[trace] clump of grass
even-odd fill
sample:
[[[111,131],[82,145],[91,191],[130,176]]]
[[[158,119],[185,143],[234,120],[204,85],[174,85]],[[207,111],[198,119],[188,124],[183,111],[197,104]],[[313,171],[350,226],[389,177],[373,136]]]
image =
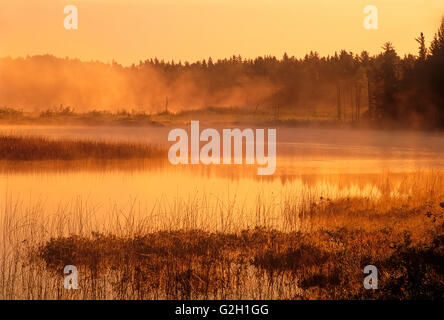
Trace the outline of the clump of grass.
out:
[[[37,254],[53,272],[60,275],[65,265],[73,264],[98,283],[114,278],[119,280],[114,283],[115,297],[121,289],[126,293],[123,298],[143,298],[157,296],[176,299],[236,297],[235,292],[239,293],[252,282],[260,283],[266,281],[273,289],[281,292],[281,298],[378,299],[444,299],[444,275],[442,271],[442,264],[444,257],[442,234],[427,244],[404,244],[402,234],[390,235],[381,231],[375,235],[347,230],[340,230],[343,242],[337,243],[334,235],[324,231],[306,235],[295,233],[278,233],[263,229],[235,234],[219,234],[202,232],[198,230],[154,233],[141,237],[120,237],[96,234],[91,237],[70,236],[51,239],[37,250]],[[366,264],[376,264],[380,270],[380,291],[367,292],[362,285],[363,276],[362,269]],[[263,241],[245,241],[245,235],[252,236],[259,232]],[[293,279],[289,285],[293,290],[284,287],[283,279]],[[301,290],[297,296],[292,296],[287,293]],[[367,251],[370,246],[375,246],[375,251]],[[269,243],[274,237],[275,243]],[[313,242],[313,237],[320,239]],[[357,244],[364,239],[363,244]],[[256,298],[261,294],[256,292]]]
[[[81,140],[53,140],[43,137],[2,135],[0,138],[0,160],[13,161],[57,160],[107,159],[115,159],[158,158],[166,154],[162,148],[151,145],[139,143],[106,142]]]

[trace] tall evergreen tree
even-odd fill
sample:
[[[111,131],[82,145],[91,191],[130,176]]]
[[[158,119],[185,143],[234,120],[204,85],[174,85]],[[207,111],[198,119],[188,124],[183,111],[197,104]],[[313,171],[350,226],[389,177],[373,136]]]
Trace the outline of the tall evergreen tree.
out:
[[[420,61],[425,61],[427,57],[427,49],[426,47],[424,34],[421,32],[419,37],[415,39],[419,44],[419,52],[418,57]]]

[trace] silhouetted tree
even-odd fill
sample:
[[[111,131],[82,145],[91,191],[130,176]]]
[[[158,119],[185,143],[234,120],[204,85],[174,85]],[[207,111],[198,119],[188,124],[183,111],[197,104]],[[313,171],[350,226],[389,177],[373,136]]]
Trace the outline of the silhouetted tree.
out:
[[[382,47],[384,51],[377,59],[379,64],[376,73],[376,79],[378,83],[376,91],[376,118],[384,118],[392,120],[398,116],[398,110],[396,102],[396,96],[398,89],[398,70],[397,72],[399,58],[391,42],[386,42]]]

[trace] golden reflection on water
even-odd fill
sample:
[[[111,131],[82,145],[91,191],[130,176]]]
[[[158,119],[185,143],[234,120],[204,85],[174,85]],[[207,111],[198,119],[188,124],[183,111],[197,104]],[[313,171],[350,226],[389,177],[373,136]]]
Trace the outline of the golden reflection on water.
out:
[[[13,162],[0,162],[0,209],[4,212],[15,203],[19,203],[25,211],[38,205],[44,217],[56,214],[94,216],[99,223],[104,225],[106,220],[117,215],[127,218],[137,214],[138,218],[148,220],[153,229],[170,228],[240,229],[257,225],[281,228],[286,224],[282,212],[288,209],[288,204],[298,207],[317,201],[321,198],[362,197],[376,198],[386,191],[385,180],[390,179],[390,192],[397,193],[397,187],[406,177],[419,171],[444,171],[444,139],[441,135],[425,133],[296,128],[279,128],[277,150],[278,154],[276,174],[269,176],[257,176],[257,167],[245,165],[197,165],[173,166],[166,160],[105,160]],[[28,127],[1,127],[2,134],[29,134],[55,138],[67,138],[118,141],[158,142],[167,141],[168,128],[154,128]]]
[[[152,229],[191,228],[201,228],[213,230],[242,229],[259,225],[280,228],[286,224],[282,212],[289,202],[296,206],[318,201],[322,198],[333,199],[358,196],[376,198],[381,195],[382,180],[389,174],[391,182],[395,184],[405,178],[406,172],[412,172],[425,165],[414,161],[392,160],[388,163],[381,159],[358,159],[343,161],[337,159],[316,161],[287,158],[279,158],[277,173],[271,177],[257,176],[253,166],[207,166],[201,165],[173,166],[163,161],[93,161],[6,163],[0,163],[0,190],[11,198],[1,197],[2,208],[11,205],[4,202],[18,201],[26,208],[38,203],[43,215],[76,214],[92,217],[100,223],[116,216],[131,217],[137,219],[148,219]]]

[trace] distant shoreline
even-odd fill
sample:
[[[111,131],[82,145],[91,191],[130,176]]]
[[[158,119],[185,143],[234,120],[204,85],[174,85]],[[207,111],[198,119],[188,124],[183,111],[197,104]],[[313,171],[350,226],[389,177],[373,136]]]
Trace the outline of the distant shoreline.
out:
[[[16,109],[4,107],[0,109],[0,126],[6,125],[79,126],[101,127],[105,126],[138,127],[164,127],[187,126],[191,120],[198,120],[204,125],[236,127],[274,127],[297,128],[338,129],[393,130],[443,133],[444,129],[440,128],[414,126],[410,127],[397,123],[386,121],[371,121],[367,120],[353,121],[340,120],[329,118],[292,118],[288,116],[282,119],[273,119],[272,113],[263,112],[257,115],[248,113],[248,110],[233,108],[213,108],[186,110],[175,113],[166,111],[158,113],[149,114],[144,112],[122,110],[115,112],[93,110],[84,112],[76,112],[70,108],[43,111],[39,113],[26,112]]]

